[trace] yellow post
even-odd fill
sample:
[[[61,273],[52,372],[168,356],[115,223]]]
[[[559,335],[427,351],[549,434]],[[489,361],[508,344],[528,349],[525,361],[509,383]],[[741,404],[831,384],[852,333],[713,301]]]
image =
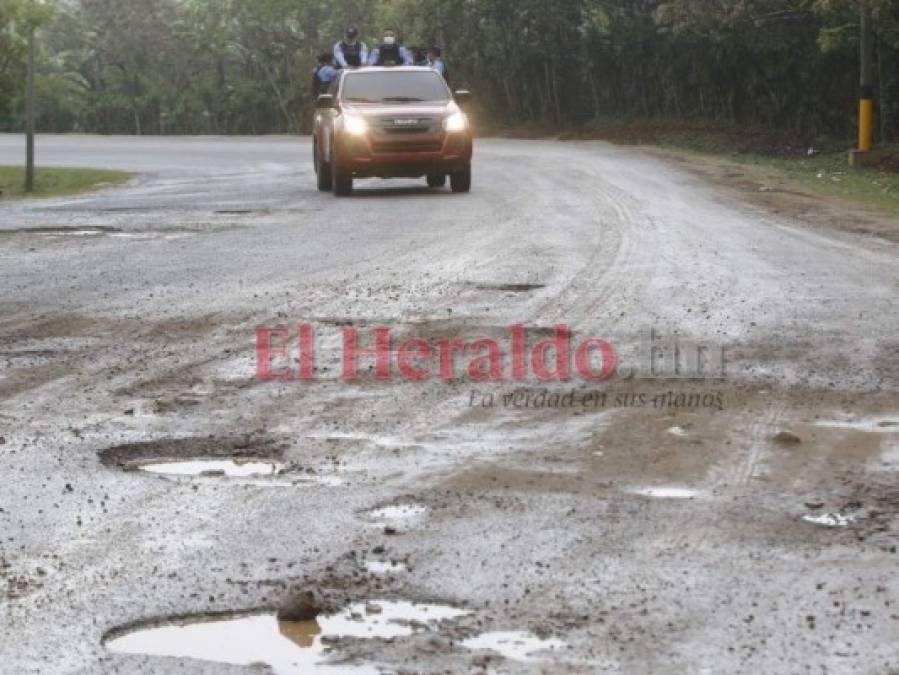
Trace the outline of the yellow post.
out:
[[[865,152],[870,151],[873,144],[873,99],[864,97],[860,99],[859,110],[859,129],[858,150]]]
[[[870,152],[873,142],[873,101],[874,97],[873,58],[873,41],[872,18],[870,0],[860,0],[860,84],[859,129],[858,150],[862,152]]]

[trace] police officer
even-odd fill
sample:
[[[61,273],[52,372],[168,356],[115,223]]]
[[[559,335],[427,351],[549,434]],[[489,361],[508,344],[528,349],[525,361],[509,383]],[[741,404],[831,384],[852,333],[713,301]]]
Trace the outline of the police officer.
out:
[[[358,39],[358,29],[353,26],[346,29],[345,40],[335,43],[333,50],[333,56],[339,68],[356,67],[367,64],[369,58],[369,54],[366,45]]]
[[[428,66],[428,61],[427,56],[425,50],[420,47],[412,47],[409,51],[411,52],[413,60],[413,65],[418,66]]]
[[[413,65],[413,56],[405,47],[400,44],[396,32],[390,28],[385,28],[381,43],[370,51],[368,62],[369,65]]]
[[[324,52],[318,56],[318,65],[313,69],[312,86],[312,95],[314,100],[321,94],[326,92],[331,81],[337,76],[338,72],[333,66],[331,53]]]
[[[442,51],[438,46],[433,46],[429,48],[427,56],[427,65],[442,75],[444,79],[448,79],[447,68],[445,62],[442,57]]]

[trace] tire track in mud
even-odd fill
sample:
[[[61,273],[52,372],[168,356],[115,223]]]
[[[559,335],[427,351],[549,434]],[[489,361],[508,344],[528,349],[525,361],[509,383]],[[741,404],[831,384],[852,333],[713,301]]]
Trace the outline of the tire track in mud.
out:
[[[713,467],[708,474],[714,485],[735,486],[744,486],[751,483],[753,479],[761,475],[763,465],[770,448],[771,440],[786,417],[787,406],[782,399],[777,398],[766,403],[762,413],[752,417],[748,424],[741,424],[733,428],[731,435],[736,442],[730,447],[746,447],[745,451],[739,454],[732,450],[731,454],[732,462]],[[744,417],[750,413],[748,411],[741,413]]]

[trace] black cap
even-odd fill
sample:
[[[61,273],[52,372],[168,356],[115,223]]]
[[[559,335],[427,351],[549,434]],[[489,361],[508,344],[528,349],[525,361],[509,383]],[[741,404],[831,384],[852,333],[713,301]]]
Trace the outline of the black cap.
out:
[[[346,36],[349,38],[354,38],[358,36],[358,30],[355,26],[351,26],[346,29]]]

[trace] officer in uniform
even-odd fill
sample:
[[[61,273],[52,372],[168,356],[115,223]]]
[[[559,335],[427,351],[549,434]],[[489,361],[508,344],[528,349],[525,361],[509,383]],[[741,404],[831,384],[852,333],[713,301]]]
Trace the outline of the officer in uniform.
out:
[[[358,39],[358,29],[352,25],[346,31],[344,40],[338,42],[334,45],[333,52],[334,59],[339,68],[356,67],[364,65],[368,62],[369,54],[366,45]]]
[[[444,79],[448,79],[447,67],[442,57],[442,51],[438,46],[433,46],[429,48],[427,56],[427,65],[442,75]]]
[[[332,55],[326,52],[318,55],[318,65],[313,69],[312,88],[312,92],[313,100],[316,100],[319,95],[326,92],[331,81],[337,76],[338,72],[333,66],[332,61]]]
[[[389,27],[384,30],[381,43],[370,51],[368,62],[369,65],[389,66],[392,65],[414,65],[413,56],[405,47],[400,44],[396,32]]]

